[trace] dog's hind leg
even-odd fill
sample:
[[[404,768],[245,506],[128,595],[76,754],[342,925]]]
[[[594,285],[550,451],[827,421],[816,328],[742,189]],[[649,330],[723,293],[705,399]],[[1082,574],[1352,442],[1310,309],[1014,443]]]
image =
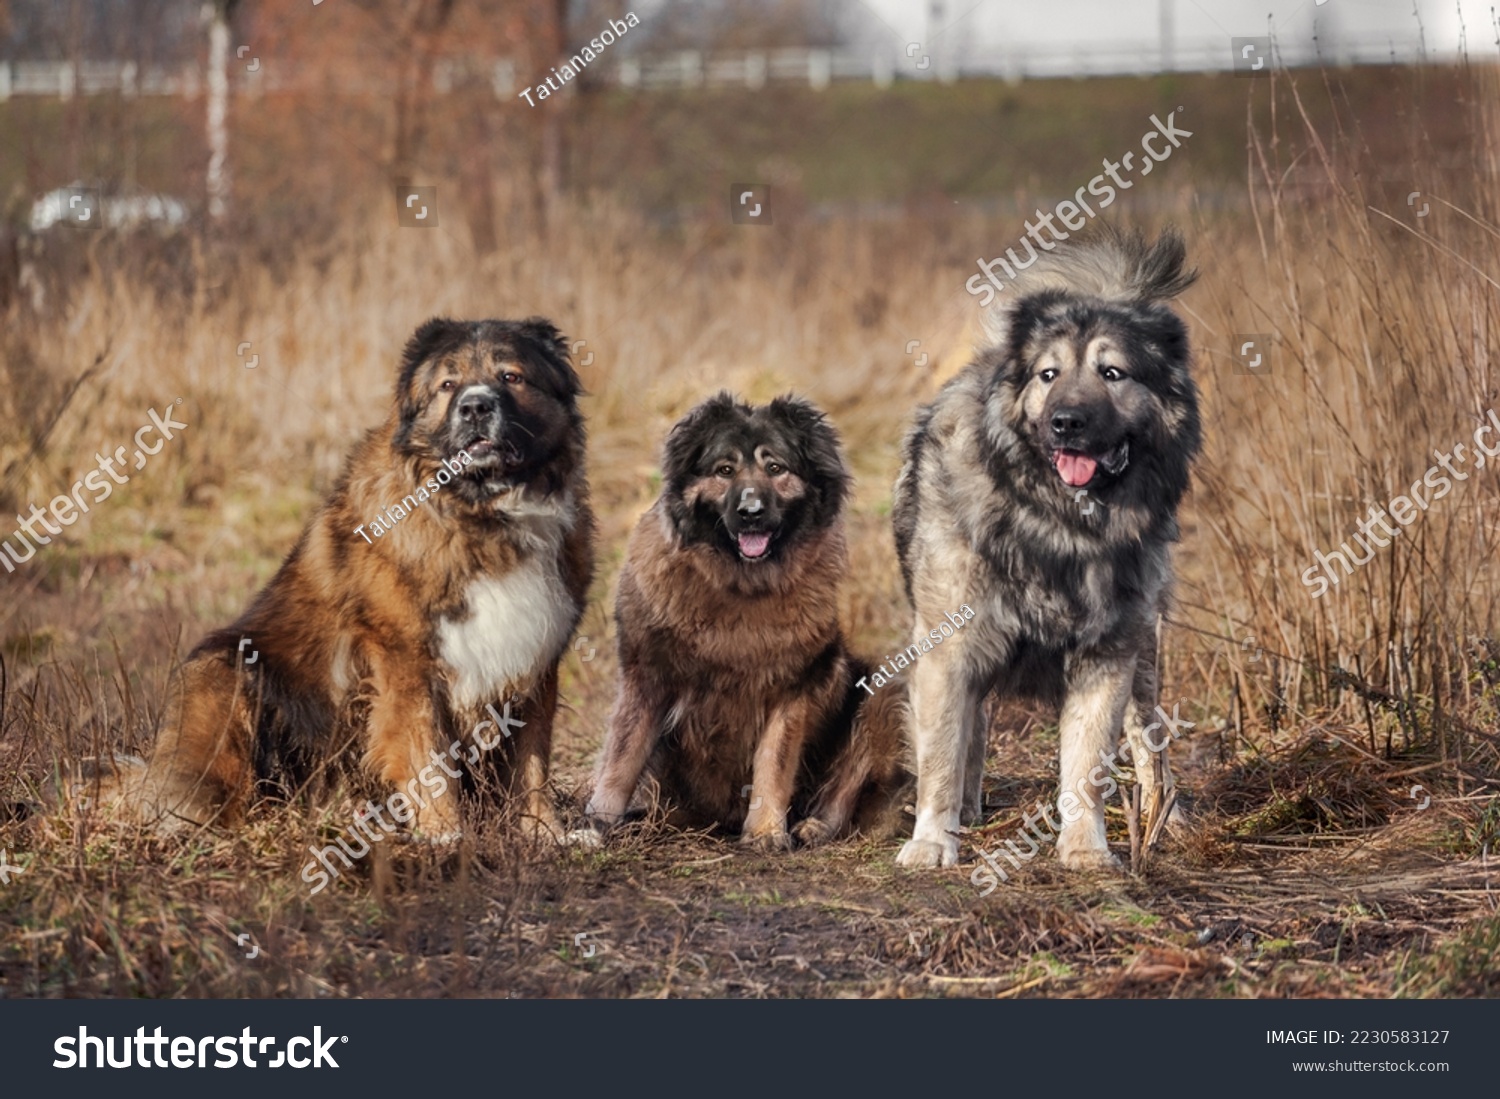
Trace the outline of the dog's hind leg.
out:
[[[1149,732],[1159,697],[1153,645],[1142,651],[1138,660],[1131,700],[1124,717],[1124,732],[1137,782],[1141,788],[1141,817],[1146,836],[1151,834],[1154,823],[1163,810],[1172,801],[1176,788],[1168,760],[1169,735],[1162,731],[1154,742]],[[1184,821],[1184,815],[1175,805],[1169,810],[1168,825],[1177,825]]]
[[[253,757],[257,701],[247,696],[245,675],[228,659],[220,653],[202,653],[189,659],[173,678],[163,728],[144,768],[121,776],[118,796],[134,814],[164,830],[215,823],[231,824],[243,814],[253,789],[254,772]]]
[[[988,743],[988,734],[996,706],[993,702],[993,696],[988,696],[987,701],[981,704],[980,717],[975,723],[971,733],[966,756],[961,823],[965,825],[977,824],[983,820],[983,782]]]
[[[792,836],[800,846],[814,846],[833,840],[850,824],[860,795],[868,780],[871,768],[866,747],[850,740],[837,755],[826,782],[819,790],[807,816],[792,829]]]
[[[852,823],[867,825],[873,816],[880,827],[892,806],[888,804],[902,784],[902,739],[907,710],[907,694],[902,684],[884,688],[871,698],[863,699],[853,719],[849,738],[834,760],[806,818],[793,829],[793,835],[800,845],[811,846],[839,837]]]

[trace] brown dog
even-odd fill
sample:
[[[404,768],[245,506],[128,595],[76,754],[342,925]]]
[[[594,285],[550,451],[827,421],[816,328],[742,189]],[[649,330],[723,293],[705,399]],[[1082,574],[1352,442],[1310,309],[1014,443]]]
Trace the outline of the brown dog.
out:
[[[231,823],[241,815],[258,787],[294,791],[338,765],[355,763],[389,789],[392,815],[432,838],[452,837],[458,830],[457,789],[498,782],[523,797],[533,825],[558,833],[547,783],[558,666],[581,613],[592,572],[593,523],[584,468],[584,429],[575,401],[581,389],[562,335],[545,319],[517,322],[431,320],[407,344],[389,417],[357,446],[337,484],[277,574],[237,622],[204,638],[175,678],[163,729],[146,766],[126,775],[117,793],[151,820]]]
[[[655,782],[674,824],[739,829],[743,841],[767,850],[826,841],[887,804],[899,778],[902,693],[893,687],[869,695],[855,683],[870,670],[848,654],[838,623],[838,588],[848,568],[842,517],[850,480],[834,430],[811,404],[789,397],[753,409],[725,393],[698,406],[673,428],[664,447],[664,492],[631,534],[616,604],[621,685],[586,812],[601,825],[623,818],[644,772]]]

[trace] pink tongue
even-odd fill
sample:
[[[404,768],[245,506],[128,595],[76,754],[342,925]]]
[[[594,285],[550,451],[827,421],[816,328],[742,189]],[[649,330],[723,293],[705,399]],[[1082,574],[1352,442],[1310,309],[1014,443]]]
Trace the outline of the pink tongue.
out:
[[[1077,487],[1087,484],[1093,477],[1097,468],[1097,460],[1080,453],[1060,450],[1055,457],[1056,468],[1064,481],[1070,486]]]
[[[738,536],[738,548],[743,555],[750,558],[759,558],[767,552],[771,539],[770,534],[762,532],[758,533],[743,533]]]

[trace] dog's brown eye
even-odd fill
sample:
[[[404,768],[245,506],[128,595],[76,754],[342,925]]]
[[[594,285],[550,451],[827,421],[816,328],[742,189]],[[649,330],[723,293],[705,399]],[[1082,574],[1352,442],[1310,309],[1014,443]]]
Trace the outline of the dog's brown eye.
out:
[[[439,388],[441,392],[450,392],[454,390],[456,386],[456,382],[450,379],[442,382]]]
[[[502,374],[502,378],[508,385],[519,385],[525,380],[522,376],[515,372],[506,372]]]
[[[785,467],[780,464],[775,462],[767,463],[766,470],[767,474],[774,476],[778,475],[785,471]]]
[[[1037,377],[1045,383],[1049,383],[1056,378],[1058,371],[1054,369],[1048,369],[1041,372]]]
[[[715,472],[717,476],[727,478],[733,477],[735,470],[734,466],[726,463],[718,466]]]
[[[1114,381],[1123,379],[1125,376],[1121,370],[1115,367],[1111,366],[1103,368],[1101,372],[1103,377],[1107,380]]]

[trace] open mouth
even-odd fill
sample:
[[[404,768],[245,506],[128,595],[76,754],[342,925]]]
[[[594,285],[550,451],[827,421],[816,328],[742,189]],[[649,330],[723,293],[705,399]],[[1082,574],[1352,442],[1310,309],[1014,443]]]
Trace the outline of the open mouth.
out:
[[[1129,440],[1123,440],[1116,447],[1103,454],[1090,454],[1079,450],[1061,449],[1052,452],[1053,465],[1064,482],[1071,487],[1083,487],[1091,482],[1100,468],[1113,477],[1123,472],[1129,461]]]
[[[522,464],[524,457],[519,448],[512,442],[500,442],[484,437],[477,437],[459,448],[468,454],[473,461],[480,462],[497,458],[509,469]]]
[[[773,535],[769,532],[758,531],[756,532],[742,532],[737,537],[737,547],[742,559],[751,560],[757,560],[765,558],[769,551]]]

